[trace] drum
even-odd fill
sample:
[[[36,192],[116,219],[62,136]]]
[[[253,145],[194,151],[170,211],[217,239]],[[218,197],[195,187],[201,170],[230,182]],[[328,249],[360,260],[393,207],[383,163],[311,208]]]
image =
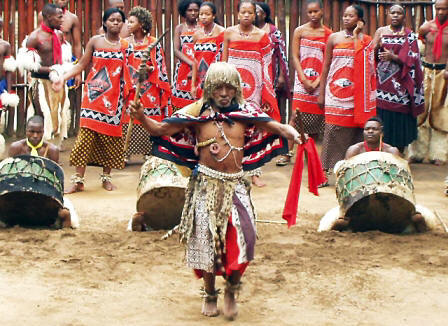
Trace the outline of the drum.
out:
[[[153,229],[170,229],[179,224],[185,200],[185,192],[188,182],[188,178],[184,177],[178,167],[172,162],[152,156],[143,164],[140,174],[140,179],[137,191],[138,198],[137,203],[137,212],[144,212],[144,219],[146,224]]]
[[[0,220],[7,225],[11,226],[15,225],[28,226],[50,226],[54,224],[58,216],[59,209],[63,207],[64,175],[60,166],[51,160],[45,158],[26,155],[8,158],[0,162]]]
[[[344,161],[336,170],[336,193],[340,209],[340,216],[347,216],[350,221],[349,227],[354,231],[378,230],[391,233],[401,233],[411,222],[411,218],[415,211],[415,205],[414,188],[411,173],[407,161],[388,153],[380,152],[366,152]]]

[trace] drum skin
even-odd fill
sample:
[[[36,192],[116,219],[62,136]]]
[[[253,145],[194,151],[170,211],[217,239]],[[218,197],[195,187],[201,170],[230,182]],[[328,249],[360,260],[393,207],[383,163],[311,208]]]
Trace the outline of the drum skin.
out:
[[[156,230],[161,229],[170,229],[179,224],[185,200],[185,191],[188,183],[188,179],[182,175],[180,169],[172,162],[151,156],[141,168],[139,185],[137,189],[138,200],[137,201],[137,212],[144,212],[144,220],[147,225]]]
[[[411,218],[415,211],[415,202],[413,182],[408,162],[389,153],[379,152],[366,152],[344,161],[338,168],[336,172],[336,193],[340,209],[340,216],[349,217],[350,221],[349,227],[354,231],[378,230],[391,233],[401,233],[411,222]]]
[[[41,157],[36,157],[28,155],[22,155],[11,158],[8,158],[0,162],[0,220],[7,225],[11,226],[15,225],[26,226],[41,226],[46,227],[54,224],[58,216],[58,210],[63,207],[64,176],[62,168],[57,164],[51,160]]]

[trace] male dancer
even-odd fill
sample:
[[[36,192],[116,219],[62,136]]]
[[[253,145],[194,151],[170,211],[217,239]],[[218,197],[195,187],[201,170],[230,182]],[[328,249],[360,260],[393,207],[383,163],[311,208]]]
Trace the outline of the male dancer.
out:
[[[215,288],[215,275],[223,275],[227,281],[224,297],[224,315],[231,320],[237,316],[235,294],[241,287],[240,279],[249,263],[253,258],[256,237],[255,226],[255,215],[250,197],[248,182],[243,181],[244,171],[259,167],[277,155],[287,150],[287,141],[277,135],[299,142],[299,136],[296,130],[288,125],[281,124],[262,112],[257,104],[244,102],[239,73],[233,65],[223,62],[210,65],[205,79],[202,99],[174,113],[172,117],[160,122],[150,119],[145,116],[141,105],[131,103],[131,114],[140,121],[150,133],[154,142],[153,155],[161,157],[194,169],[187,189],[185,203],[179,229],[182,239],[186,244],[186,257],[187,265],[195,270],[196,276],[204,278],[203,306],[202,313],[206,316],[218,316],[217,300],[218,292]]]
[[[25,42],[25,46],[19,49],[18,60],[19,70],[23,71],[23,69],[30,70],[33,79],[31,83],[31,95],[32,105],[36,114],[43,116],[45,120],[45,126],[44,139],[56,138],[58,147],[61,145],[63,138],[67,136],[67,112],[69,103],[65,93],[65,87],[56,92],[52,89],[50,79],[54,80],[63,73],[64,69],[68,69],[68,66],[64,68],[61,64],[71,61],[71,50],[69,45],[64,41],[63,34],[60,30],[62,24],[63,12],[56,4],[46,4],[42,11],[43,21],[41,25],[29,35]]]

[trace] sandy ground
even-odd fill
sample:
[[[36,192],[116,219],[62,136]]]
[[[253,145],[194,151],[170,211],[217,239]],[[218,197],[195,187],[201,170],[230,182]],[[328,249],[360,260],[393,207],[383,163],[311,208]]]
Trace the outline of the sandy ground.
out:
[[[226,325],[230,323],[222,317],[207,318],[200,315],[201,301],[198,290],[201,284],[183,264],[183,249],[175,236],[165,241],[159,241],[164,232],[126,233],[126,222],[135,209],[139,164],[134,164],[121,171],[114,171],[113,176],[118,189],[110,193],[101,189],[98,177],[99,168],[88,168],[85,193],[70,195],[81,218],[81,228],[77,230],[35,230],[19,228],[0,230],[0,325]],[[244,287],[239,297],[240,313],[235,325],[446,325],[448,318],[448,236],[442,228],[427,234],[401,236],[374,232],[360,233],[316,232],[320,217],[337,203],[333,187],[322,189],[319,198],[307,193],[305,178],[300,199],[298,225],[288,230],[285,225],[259,223],[256,257],[244,276]],[[292,166],[277,168],[271,163],[264,170],[268,187],[253,190],[253,197],[260,219],[280,221]],[[413,165],[417,201],[437,211],[448,222],[448,198],[442,195],[443,180],[448,173],[448,168],[429,165]],[[68,164],[68,151],[61,155],[67,184],[73,170]],[[224,287],[220,279],[217,287]]]

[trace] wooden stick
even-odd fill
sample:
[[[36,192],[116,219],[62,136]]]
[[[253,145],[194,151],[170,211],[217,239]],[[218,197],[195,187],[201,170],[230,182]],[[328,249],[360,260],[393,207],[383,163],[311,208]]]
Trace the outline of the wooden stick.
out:
[[[147,79],[146,68],[147,61],[149,60],[151,51],[163,38],[169,31],[168,28],[157,40],[148,46],[147,50],[143,54],[142,60],[139,67],[138,72],[138,81],[136,86],[136,90],[134,98],[134,102],[138,103],[140,99],[140,91],[142,83]],[[131,116],[129,123],[124,146],[124,153],[128,150],[132,133],[133,125],[133,119]],[[148,71],[149,74],[152,71]]]
[[[446,233],[448,233],[448,226],[446,224],[440,216],[436,210],[434,210],[435,215],[439,220],[443,226],[445,230]]]
[[[261,223],[277,224],[287,224],[287,222],[286,221],[282,221],[268,220],[264,220],[256,219],[256,222]]]

